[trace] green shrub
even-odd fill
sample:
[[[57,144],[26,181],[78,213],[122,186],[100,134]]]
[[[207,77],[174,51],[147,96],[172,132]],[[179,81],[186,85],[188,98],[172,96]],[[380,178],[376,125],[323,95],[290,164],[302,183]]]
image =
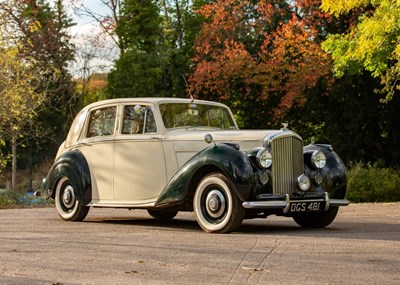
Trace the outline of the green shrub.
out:
[[[381,168],[363,164],[361,163],[351,165],[348,174],[348,187],[347,198],[353,202],[391,202],[400,201],[400,171],[390,168]]]

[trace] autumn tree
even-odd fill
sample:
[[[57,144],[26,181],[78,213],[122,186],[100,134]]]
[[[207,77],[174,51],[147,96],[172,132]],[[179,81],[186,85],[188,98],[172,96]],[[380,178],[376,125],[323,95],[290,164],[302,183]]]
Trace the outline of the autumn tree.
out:
[[[78,91],[82,94],[83,98],[83,105],[85,106],[91,103],[106,99],[106,95],[104,91],[107,85],[107,73],[92,73],[89,77],[85,78],[80,78],[76,79],[76,87]]]
[[[252,1],[222,0],[204,6],[198,11],[206,20],[199,37],[196,42],[196,55],[193,59],[196,67],[190,79],[191,89],[199,98],[218,99],[226,101],[234,106],[245,104],[253,106],[257,109],[264,109],[262,116],[243,123],[248,126],[256,122],[260,127],[267,120],[280,118],[296,103],[304,104],[307,90],[313,89],[321,78],[327,77],[330,72],[330,61],[328,55],[320,48],[319,41],[320,24],[326,19],[327,15],[319,11],[318,1]],[[254,109],[248,112],[251,119]],[[266,114],[267,109],[272,110]]]
[[[1,30],[6,46],[17,47],[20,58],[32,58],[37,72],[42,76],[36,89],[40,92],[46,91],[47,97],[45,108],[39,113],[35,121],[45,129],[52,131],[38,141],[31,141],[34,151],[44,151],[48,154],[54,153],[56,145],[64,138],[69,124],[79,107],[79,99],[76,95],[74,84],[68,69],[68,64],[74,57],[74,49],[68,29],[73,25],[65,10],[62,0],[51,1],[41,0],[12,0],[10,1],[0,1],[0,8]]]
[[[341,77],[345,74],[362,74],[364,70],[369,71],[375,78],[380,78],[383,86],[382,91],[388,95],[386,99],[390,99],[396,91],[400,90],[400,85],[398,80],[400,76],[400,5],[399,1],[393,0],[362,1],[356,0],[341,1],[323,0],[321,7],[326,11],[337,17],[349,14],[356,10],[361,11],[356,24],[350,26],[346,32],[338,34],[331,34],[323,44],[323,48],[331,54],[334,61],[334,72],[337,77]]]
[[[38,91],[42,78],[42,74],[38,73],[34,66],[34,60],[19,57],[17,49],[2,49],[0,53],[0,139],[3,146],[7,140],[11,144],[12,172],[12,189],[16,191],[17,155],[17,147],[26,140],[36,136],[38,130],[34,120],[45,99],[44,94]],[[4,157],[0,158],[0,166],[5,166]]]

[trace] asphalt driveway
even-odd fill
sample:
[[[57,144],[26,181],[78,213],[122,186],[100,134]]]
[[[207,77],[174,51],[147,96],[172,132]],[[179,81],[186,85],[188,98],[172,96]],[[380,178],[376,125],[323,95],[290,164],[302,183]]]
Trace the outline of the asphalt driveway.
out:
[[[245,221],[236,233],[221,235],[204,233],[196,223],[193,213],[180,213],[174,220],[167,222],[153,219],[144,211],[134,211],[110,209],[92,209],[84,222],[63,222],[53,208],[0,210],[0,284],[192,284],[400,284],[400,203],[384,204],[354,204],[342,208],[335,222],[325,229],[302,229],[289,218],[277,217]]]

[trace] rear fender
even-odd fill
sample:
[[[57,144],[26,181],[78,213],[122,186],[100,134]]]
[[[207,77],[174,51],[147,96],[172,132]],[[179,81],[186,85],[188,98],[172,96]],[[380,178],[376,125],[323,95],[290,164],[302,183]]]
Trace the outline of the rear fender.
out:
[[[69,179],[72,186],[75,191],[76,198],[84,205],[90,204],[92,198],[91,189],[91,182],[89,166],[83,154],[78,150],[73,150],[63,154],[59,157],[57,159],[50,170],[43,185],[43,197],[52,197],[54,200],[57,184],[59,179],[65,176]]]

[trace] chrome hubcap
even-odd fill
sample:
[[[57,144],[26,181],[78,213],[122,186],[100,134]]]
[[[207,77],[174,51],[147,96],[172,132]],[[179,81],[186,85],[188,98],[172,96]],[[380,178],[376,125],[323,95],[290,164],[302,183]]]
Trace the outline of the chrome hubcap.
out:
[[[62,200],[64,205],[69,208],[73,206],[75,202],[75,197],[74,193],[73,188],[72,186],[68,185],[64,190],[62,197]]]
[[[214,218],[218,218],[222,216],[224,214],[226,207],[226,201],[224,196],[220,191],[216,190],[211,190],[208,194],[206,198],[206,208],[208,215]]]

